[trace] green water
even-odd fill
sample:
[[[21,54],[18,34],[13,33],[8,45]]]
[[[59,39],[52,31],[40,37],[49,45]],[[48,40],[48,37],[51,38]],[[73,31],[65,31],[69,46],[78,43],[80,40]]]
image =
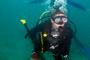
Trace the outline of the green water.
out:
[[[20,19],[26,19],[27,21],[27,25],[28,25],[30,29],[34,27],[40,16],[45,10],[44,6],[39,4],[34,4],[30,5],[28,4],[24,4],[23,1],[27,1],[25,0],[0,0],[0,60],[29,60],[30,58],[30,56],[33,50],[33,46],[32,42],[28,39],[25,39],[24,37],[27,32],[26,31],[23,25],[20,21]],[[78,31],[77,32],[77,36],[80,41],[89,47],[90,47],[90,32],[89,34],[90,30],[90,14],[80,9],[74,7],[70,5],[68,6],[69,10],[69,19],[74,22],[76,26]],[[76,44],[75,45],[74,40],[72,40],[72,43],[70,51],[70,56],[65,60],[89,60],[80,50]],[[88,9],[90,9],[90,5],[89,0],[85,1],[87,0],[83,0],[77,1],[79,0],[72,0],[82,5]],[[46,51],[45,55],[46,59],[49,60],[51,59],[54,60],[51,54],[49,52],[48,56]],[[28,1],[30,0],[27,0]]]

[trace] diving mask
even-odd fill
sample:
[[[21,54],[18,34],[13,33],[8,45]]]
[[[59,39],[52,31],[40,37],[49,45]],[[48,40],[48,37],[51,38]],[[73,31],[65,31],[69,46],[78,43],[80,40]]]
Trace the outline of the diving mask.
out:
[[[63,16],[58,16],[54,18],[52,18],[55,23],[58,24],[64,24],[68,21],[67,17]]]

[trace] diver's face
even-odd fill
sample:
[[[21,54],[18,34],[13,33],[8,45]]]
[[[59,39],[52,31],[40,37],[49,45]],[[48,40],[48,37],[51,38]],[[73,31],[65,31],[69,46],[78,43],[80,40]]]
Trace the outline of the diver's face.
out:
[[[59,27],[63,27],[65,25],[63,24],[56,24],[53,19],[51,19],[52,25],[53,28],[58,29]],[[66,15],[63,14],[57,14],[53,17],[64,16]]]

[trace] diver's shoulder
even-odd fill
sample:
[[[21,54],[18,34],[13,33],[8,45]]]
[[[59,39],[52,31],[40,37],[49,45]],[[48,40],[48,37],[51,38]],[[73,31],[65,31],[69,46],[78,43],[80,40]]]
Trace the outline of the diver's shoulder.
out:
[[[51,26],[52,24],[50,19],[45,21],[45,26]]]
[[[49,19],[45,21],[45,24],[51,24],[51,20]]]

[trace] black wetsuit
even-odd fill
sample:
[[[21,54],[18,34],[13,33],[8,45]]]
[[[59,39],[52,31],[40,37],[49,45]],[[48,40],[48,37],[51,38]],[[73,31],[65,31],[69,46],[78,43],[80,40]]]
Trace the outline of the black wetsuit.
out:
[[[67,22],[64,27],[60,27],[59,30],[60,36],[57,38],[52,38],[51,36],[52,28],[52,24],[50,20],[47,20],[47,21],[43,23],[38,25],[32,29],[30,31],[30,37],[35,46],[34,45],[35,52],[39,52],[42,50],[40,49],[41,47],[40,37],[39,39],[38,36],[37,36],[39,32],[42,32],[43,34],[46,33],[47,35],[47,37],[43,37],[44,45],[44,52],[48,50],[52,52],[54,54],[54,58],[57,60],[63,60],[61,56],[62,54],[62,56],[67,55],[69,55],[69,51],[71,43],[71,38],[72,40],[73,33],[72,29],[71,29],[69,24]],[[51,46],[55,46],[55,49],[50,49]]]

